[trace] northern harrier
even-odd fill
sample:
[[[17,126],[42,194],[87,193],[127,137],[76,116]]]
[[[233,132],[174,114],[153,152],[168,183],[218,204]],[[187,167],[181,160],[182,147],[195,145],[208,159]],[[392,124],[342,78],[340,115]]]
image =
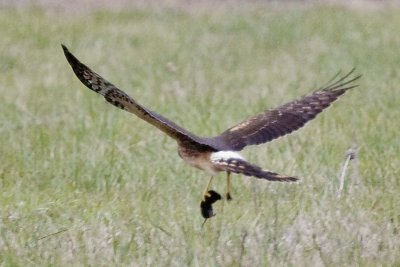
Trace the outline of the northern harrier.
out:
[[[357,86],[352,83],[362,75],[351,77],[355,69],[339,78],[340,72],[324,86],[310,94],[276,108],[267,110],[240,123],[228,129],[219,135],[209,138],[197,136],[157,113],[139,104],[138,102],[83,64],[62,45],[66,57],[74,72],[81,82],[90,89],[103,96],[108,102],[117,107],[134,114],[156,127],[178,142],[178,155],[191,166],[207,171],[211,176],[204,192],[201,204],[202,215],[206,219],[214,215],[211,204],[221,198],[219,194],[212,190],[209,190],[213,176],[222,171],[227,172],[227,185],[226,198],[230,201],[230,174],[235,173],[271,181],[293,182],[299,179],[295,177],[282,175],[261,168],[248,162],[237,152],[249,145],[255,145],[268,142],[274,139],[292,132],[302,127],[348,90]]]

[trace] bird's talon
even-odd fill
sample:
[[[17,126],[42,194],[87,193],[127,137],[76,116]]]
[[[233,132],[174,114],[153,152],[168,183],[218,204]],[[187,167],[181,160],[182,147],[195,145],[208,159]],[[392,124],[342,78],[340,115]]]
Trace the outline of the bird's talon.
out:
[[[234,199],[232,198],[230,192],[227,192],[226,194],[226,198],[229,202],[230,201]]]

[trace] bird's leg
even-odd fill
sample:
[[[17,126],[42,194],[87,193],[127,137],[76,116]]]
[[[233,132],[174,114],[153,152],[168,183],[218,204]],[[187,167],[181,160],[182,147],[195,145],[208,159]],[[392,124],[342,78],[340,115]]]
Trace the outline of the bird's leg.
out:
[[[208,192],[213,179],[213,176],[211,176],[205,189],[203,193],[203,201],[205,201],[207,196],[210,194]]]
[[[230,176],[231,172],[229,170],[227,173],[227,185],[226,198],[228,201],[232,200],[232,198],[230,193],[231,189]]]

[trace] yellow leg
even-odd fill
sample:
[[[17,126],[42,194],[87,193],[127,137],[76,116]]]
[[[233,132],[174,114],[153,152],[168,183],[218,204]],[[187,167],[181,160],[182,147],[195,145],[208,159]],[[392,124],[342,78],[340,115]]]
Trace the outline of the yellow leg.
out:
[[[227,175],[227,187],[226,198],[228,201],[233,199],[232,198],[230,194],[231,189],[230,176],[231,173],[228,170]]]
[[[203,193],[203,201],[205,201],[205,196],[209,195],[208,194],[209,189],[212,181],[213,180],[213,176],[211,176],[205,189]]]

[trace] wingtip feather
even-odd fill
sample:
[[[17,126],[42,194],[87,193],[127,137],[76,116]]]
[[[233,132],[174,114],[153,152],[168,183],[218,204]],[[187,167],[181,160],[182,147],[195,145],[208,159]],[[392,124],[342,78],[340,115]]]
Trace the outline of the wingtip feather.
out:
[[[76,66],[76,65],[80,64],[80,62],[68,49],[65,45],[61,44],[64,54],[67,60],[72,67]]]
[[[69,50],[68,49],[64,44],[63,44],[61,44],[61,46],[64,52]]]
[[[347,77],[348,78],[355,72],[356,68],[354,66],[350,71],[342,77],[335,81],[333,81],[340,75],[335,75],[335,78],[334,78],[330,80],[335,82],[332,83],[327,85],[323,88],[320,90],[325,91],[334,91],[338,90],[342,91],[346,91],[348,90],[356,87],[360,85],[349,85],[363,76],[360,74],[351,79],[346,81]]]
[[[61,44],[62,50],[63,48],[64,55],[65,55],[67,59],[72,56],[72,55],[67,47],[63,44]]]

